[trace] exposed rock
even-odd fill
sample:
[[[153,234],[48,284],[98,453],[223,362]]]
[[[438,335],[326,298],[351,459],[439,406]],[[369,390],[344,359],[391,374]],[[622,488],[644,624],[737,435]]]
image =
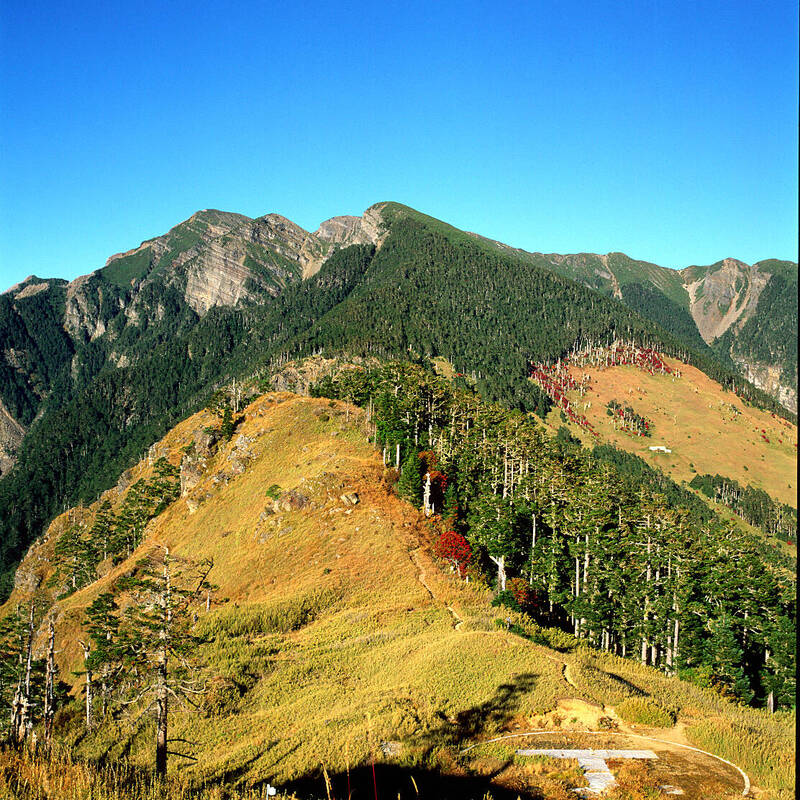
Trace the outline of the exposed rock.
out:
[[[774,397],[786,408],[794,413],[797,413],[797,390],[796,386],[788,384],[782,379],[783,370],[777,365],[767,363],[749,362],[735,356],[732,357],[743,376],[757,387]]]
[[[24,562],[16,571],[14,581],[14,590],[29,594],[34,593],[41,583],[41,577],[32,569],[26,566]]]
[[[237,475],[242,474],[254,456],[250,446],[255,441],[251,437],[241,434],[237,438],[231,451],[226,458],[230,462],[232,475]]]
[[[186,454],[181,462],[180,471],[180,491],[181,497],[186,497],[191,490],[199,484],[202,479],[207,466],[206,459],[195,454]]]
[[[359,495],[355,492],[343,493],[345,494],[340,495],[340,500],[347,506],[353,506],[358,504],[360,500]]]
[[[202,456],[207,456],[213,453],[219,440],[220,434],[219,429],[207,427],[193,430],[193,446],[195,451]]]
[[[115,487],[118,494],[120,494],[126,490],[131,484],[132,480],[132,470],[126,470],[121,474]]]
[[[355,244],[374,244],[376,240],[372,235],[372,229],[365,230],[362,217],[353,216],[337,216],[324,221],[315,232],[316,236],[333,244],[347,246]]]
[[[732,258],[725,258],[718,268],[699,268],[691,267],[681,271],[689,297],[690,311],[701,335],[707,343],[711,343],[736,323],[742,324],[755,312],[760,294],[770,278],[769,274],[760,272],[757,265],[751,266]]]
[[[218,440],[219,432],[215,429],[202,428],[194,430],[192,446],[182,459],[180,467],[180,486],[181,496],[185,497],[202,480],[208,465],[208,458],[212,455]]]
[[[0,399],[0,475],[9,471],[15,462],[16,458],[16,452],[25,434],[25,428],[15,420]]]
[[[282,494],[274,503],[273,507],[275,512],[283,511],[284,512],[299,510],[309,505],[310,500],[308,496],[296,490],[291,490]]]
[[[324,261],[338,249],[357,244],[373,244],[379,249],[388,234],[382,217],[381,211],[385,204],[379,203],[368,208],[361,217],[345,215],[333,217],[323,222],[315,232],[314,236],[320,240],[329,243],[331,247],[326,256],[319,264],[312,264],[309,269],[304,270],[303,278],[315,274]]]
[[[106,332],[105,322],[99,311],[106,304],[117,312],[123,308],[123,301],[112,294],[94,272],[77,278],[67,285],[66,292],[63,328],[76,341],[96,340]]]
[[[153,464],[161,458],[166,458],[169,453],[168,447],[154,443],[148,450],[148,460],[149,464]]]
[[[28,283],[19,291],[15,294],[15,300],[18,300],[30,297],[48,289],[51,285],[47,282],[36,282],[35,280]]]

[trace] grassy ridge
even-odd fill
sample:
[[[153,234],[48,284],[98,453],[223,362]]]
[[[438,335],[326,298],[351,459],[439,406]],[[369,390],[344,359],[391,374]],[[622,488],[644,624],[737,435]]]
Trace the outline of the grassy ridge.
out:
[[[317,786],[315,796],[325,796],[320,766],[339,776],[375,761],[386,770],[393,764],[420,776],[425,770],[467,772],[453,760],[454,748],[509,730],[552,726],[567,697],[589,704],[640,701],[674,715],[697,732],[699,746],[707,723],[722,733],[716,751],[723,755],[736,747],[736,759],[760,785],[788,797],[791,784],[784,754],[792,739],[794,716],[738,708],[710,691],[675,680],[639,664],[579,647],[570,636],[541,629],[516,612],[491,608],[489,590],[479,583],[465,584],[429,556],[429,530],[415,510],[389,493],[380,459],[365,439],[363,413],[342,403],[298,398],[286,394],[263,397],[248,407],[232,441],[213,456],[202,482],[150,524],[148,541],[169,544],[176,556],[215,556],[212,610],[198,608],[199,626],[208,639],[202,649],[209,689],[198,714],[175,711],[171,735],[191,741],[198,764],[173,758],[174,779],[188,791],[217,783]],[[82,731],[80,700],[59,716],[65,741],[78,757],[108,763],[127,762],[134,771],[151,764],[151,723],[127,714],[87,736]],[[131,559],[95,583],[58,603],[61,676],[80,667],[81,610],[118,575],[130,569]],[[158,447],[174,461],[212,417],[204,412],[179,425]],[[519,764],[509,774],[526,775],[530,785],[556,787],[556,766],[540,765],[542,775]],[[303,507],[288,511],[267,494],[275,485],[304,495]],[[240,435],[253,453],[244,474],[234,475],[229,468]],[[338,497],[346,490],[359,493],[360,503],[347,508]],[[46,571],[49,540],[31,561]],[[398,742],[399,755],[388,757],[381,747],[386,742]],[[130,478],[144,477],[150,468],[145,460]],[[569,713],[563,713],[558,730],[569,725]],[[562,797],[554,787],[545,797]],[[148,798],[148,788],[134,798]]]

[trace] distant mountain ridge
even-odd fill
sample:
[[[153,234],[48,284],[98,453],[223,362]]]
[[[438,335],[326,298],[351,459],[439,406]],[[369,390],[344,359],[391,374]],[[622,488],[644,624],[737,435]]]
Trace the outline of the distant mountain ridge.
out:
[[[623,298],[558,274],[554,261],[482,239],[396,203],[378,203],[359,217],[333,217],[311,233],[275,213],[255,219],[213,210],[201,211],[161,236],[110,258],[103,268],[70,282],[30,278],[0,296],[0,470],[0,583],[25,546],[64,503],[91,499],[178,419],[200,408],[213,391],[231,379],[264,374],[287,359],[323,352],[395,358],[446,358],[458,372],[470,374],[483,397],[510,407],[538,411],[548,400],[528,379],[530,363],[559,359],[579,343],[632,339],[688,359],[721,384],[776,412],[786,413],[735,373],[733,363],[705,345],[690,314],[665,279],[671,272],[610,254],[603,268],[612,287],[615,279]],[[780,331],[757,325],[749,340],[769,356]],[[634,274],[651,273],[654,283],[628,281],[617,261]],[[561,264],[590,263],[599,256],[561,256]],[[782,330],[796,325],[788,305]]]
[[[24,433],[51,392],[54,378],[70,361],[73,373],[81,373],[81,348],[112,330],[107,340],[119,340],[120,346],[107,348],[103,360],[122,366],[129,362],[133,328],[150,328],[166,314],[201,318],[213,308],[258,304],[317,272],[334,251],[353,245],[379,245],[386,233],[380,211],[386,204],[375,204],[361,216],[333,216],[312,233],[276,213],[257,218],[211,209],[199,211],[161,236],[146,240],[133,249],[110,256],[103,267],[70,282],[31,276],[0,294],[0,475],[10,468]],[[658,324],[696,350],[711,352],[795,413],[797,376],[796,336],[792,336],[792,310],[796,321],[797,264],[772,259],[748,265],[731,257],[711,265],[674,270],[616,253],[545,254],[528,252],[473,234],[469,235],[501,251],[557,273],[617,299]],[[776,295],[784,315],[779,326],[774,323]],[[763,290],[770,285],[769,302],[759,303]]]
[[[700,349],[706,344],[726,363],[793,412],[797,412],[797,263],[773,259],[763,260],[751,265],[733,258],[727,258],[706,266],[693,265],[676,271],[648,262],[635,260],[620,252],[604,254],[584,253],[568,255],[527,252],[471,233],[498,248],[565,276],[617,299]],[[772,288],[760,303],[762,293],[768,285]]]
[[[312,233],[276,213],[253,219],[242,215],[210,209],[199,211],[161,236],[145,241],[135,248],[110,256],[103,267],[70,282],[60,279],[42,279],[32,275],[0,294],[0,474],[9,471],[24,433],[54,389],[55,376],[71,365],[74,379],[86,371],[86,362],[98,362],[98,349],[103,349],[101,361],[123,366],[131,362],[130,346],[138,339],[146,341],[168,314],[189,326],[216,307],[229,308],[262,303],[287,287],[315,274],[330,255],[341,247],[378,241],[377,212],[369,211],[362,217],[333,217]],[[104,337],[106,348],[91,345]]]

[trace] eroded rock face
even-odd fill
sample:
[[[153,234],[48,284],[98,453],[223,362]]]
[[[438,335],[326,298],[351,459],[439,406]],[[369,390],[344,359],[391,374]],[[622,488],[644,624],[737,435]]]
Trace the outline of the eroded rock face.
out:
[[[742,324],[755,313],[759,297],[771,275],[759,271],[758,265],[751,266],[732,258],[723,259],[719,268],[708,268],[702,273],[693,267],[683,271],[686,280],[685,287],[689,295],[691,313],[701,335],[708,344],[723,335],[733,324]]]
[[[9,471],[15,462],[17,450],[25,434],[25,429],[8,411],[0,399],[0,476]]]
[[[285,492],[281,495],[278,500],[274,501],[273,509],[276,513],[280,511],[285,512],[293,511],[302,509],[308,506],[310,502],[310,498],[305,494],[296,489]]]
[[[734,354],[733,359],[742,375],[757,387],[774,397],[786,408],[794,413],[797,413],[797,387],[786,383],[782,378],[782,369],[774,364],[751,362],[738,358]]]
[[[376,240],[373,228],[364,226],[364,218],[355,216],[337,216],[323,222],[314,234],[324,240],[333,244],[346,246],[356,244],[374,244]]]
[[[231,451],[228,455],[227,459],[230,463],[230,467],[232,475],[238,475],[243,473],[254,457],[253,451],[251,447],[254,441],[251,437],[241,434],[237,438]]]
[[[219,433],[217,429],[202,428],[193,431],[193,442],[190,451],[184,455],[180,467],[180,495],[185,498],[201,481],[208,467],[208,461],[215,451],[219,438]]]

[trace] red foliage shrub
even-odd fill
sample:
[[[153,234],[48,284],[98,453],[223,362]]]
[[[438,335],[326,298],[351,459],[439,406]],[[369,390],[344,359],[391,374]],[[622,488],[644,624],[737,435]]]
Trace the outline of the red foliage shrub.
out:
[[[454,569],[458,571],[459,575],[463,577],[468,563],[471,557],[472,553],[471,547],[468,541],[461,535],[454,531],[447,531],[441,534],[435,546],[436,555],[445,560],[451,563]]]
[[[524,611],[535,611],[538,606],[539,599],[535,590],[522,578],[511,578],[507,583],[507,588],[513,595],[520,609]]]

